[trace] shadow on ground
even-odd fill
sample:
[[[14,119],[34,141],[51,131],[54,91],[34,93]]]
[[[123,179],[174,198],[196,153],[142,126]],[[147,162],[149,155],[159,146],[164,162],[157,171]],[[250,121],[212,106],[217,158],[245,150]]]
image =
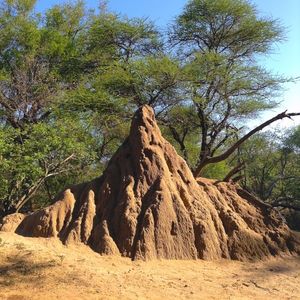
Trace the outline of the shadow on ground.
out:
[[[54,260],[43,262],[34,262],[31,260],[32,252],[27,250],[25,253],[12,255],[8,257],[4,257],[0,262],[0,286],[12,286],[18,283],[23,282],[21,283],[31,282],[37,278],[40,283],[43,279],[43,272],[47,269],[52,268],[58,266],[58,262]]]
[[[287,273],[291,273],[296,271],[300,271],[299,269],[300,261],[300,256],[285,256],[281,258],[278,258],[278,260],[266,260],[264,264],[260,266],[255,263],[250,263],[246,266],[243,269],[248,272],[255,271],[255,273],[259,274],[260,272],[258,271],[261,271],[261,275],[265,275],[266,276],[271,275],[275,273],[282,274]]]

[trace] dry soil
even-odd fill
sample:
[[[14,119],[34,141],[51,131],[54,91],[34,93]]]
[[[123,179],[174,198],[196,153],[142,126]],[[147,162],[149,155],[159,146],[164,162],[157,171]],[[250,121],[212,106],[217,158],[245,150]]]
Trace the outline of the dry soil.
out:
[[[212,261],[194,260],[171,260],[135,261],[117,256],[101,256],[84,245],[63,246],[58,240],[51,238],[26,238],[12,233],[0,232],[0,299],[14,300],[29,299],[163,299],[295,299],[300,299],[300,258],[290,257],[284,257],[266,260],[254,263],[225,260]]]

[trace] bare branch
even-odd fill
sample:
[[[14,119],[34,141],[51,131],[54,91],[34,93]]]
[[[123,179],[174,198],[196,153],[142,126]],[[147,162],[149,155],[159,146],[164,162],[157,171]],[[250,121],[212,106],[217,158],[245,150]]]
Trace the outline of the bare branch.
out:
[[[273,207],[280,207],[285,208],[292,209],[296,211],[300,211],[300,206],[296,206],[291,204],[281,203],[275,203],[277,204],[272,204]]]
[[[241,163],[240,163],[232,169],[230,171],[225,177],[223,180],[223,181],[228,182],[231,178],[242,170],[244,169],[245,165],[245,163],[243,162]]]
[[[299,116],[300,112],[298,113],[287,113],[287,111],[285,111],[281,113],[263,123],[252,130],[244,136],[241,138],[233,145],[230,148],[220,155],[213,157],[208,157],[198,165],[194,172],[195,177],[199,176],[203,168],[207,165],[213,163],[217,163],[222,161],[226,159],[237,149],[247,140],[253,135],[259,131],[263,129],[274,122],[285,118],[290,118],[294,116]]]

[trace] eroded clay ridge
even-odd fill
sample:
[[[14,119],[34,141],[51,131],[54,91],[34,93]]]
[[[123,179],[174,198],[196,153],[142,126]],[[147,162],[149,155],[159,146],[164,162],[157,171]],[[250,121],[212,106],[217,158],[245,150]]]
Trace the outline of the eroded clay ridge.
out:
[[[151,108],[143,105],[134,115],[129,136],[112,158],[102,176],[90,182],[74,186],[60,194],[53,205],[27,216],[13,215],[4,220],[3,230],[15,229],[16,233],[26,236],[39,237],[57,237],[65,244],[82,242],[90,246],[93,250],[102,254],[122,255],[137,259],[154,259],[158,258],[177,259],[216,259],[223,258],[243,260],[257,259],[282,253],[299,253],[299,242],[283,221],[277,211],[259,201],[236,185],[203,179],[195,180],[185,161],[178,155],[173,147],[162,136]],[[10,221],[14,219],[22,222],[15,228]]]

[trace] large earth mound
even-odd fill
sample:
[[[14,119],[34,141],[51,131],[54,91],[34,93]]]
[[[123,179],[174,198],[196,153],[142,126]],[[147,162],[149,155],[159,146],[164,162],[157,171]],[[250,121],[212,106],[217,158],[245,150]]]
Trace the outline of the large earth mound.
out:
[[[2,226],[2,230],[15,230],[15,232],[24,236],[41,237],[57,237],[65,244],[81,242],[90,246],[93,250],[102,254],[109,254],[127,256],[133,259],[153,259],[157,258],[178,259],[212,259],[225,258],[243,260],[252,260],[283,253],[291,254],[300,253],[300,243],[284,222],[278,212],[260,201],[236,185],[204,179],[195,179],[185,161],[178,155],[173,147],[162,137],[152,109],[144,105],[136,113],[133,119],[129,136],[112,158],[102,176],[90,182],[74,186],[61,193],[54,204],[25,217],[7,217]],[[18,226],[11,225],[17,220]]]

